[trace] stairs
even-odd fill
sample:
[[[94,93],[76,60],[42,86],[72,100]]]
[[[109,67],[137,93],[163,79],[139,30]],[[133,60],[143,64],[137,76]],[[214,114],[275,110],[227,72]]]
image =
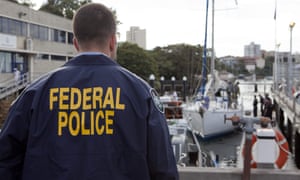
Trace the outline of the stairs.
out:
[[[19,94],[19,92],[23,90],[30,82],[29,79],[29,75],[28,73],[24,73],[23,75],[22,73],[20,80],[16,82],[14,79],[13,79],[3,82],[0,83],[1,87],[0,85],[0,129],[1,129],[8,113],[11,103],[16,99]]]
[[[30,73],[25,73],[21,75],[20,80],[16,82],[14,79],[9,80],[5,82],[1,83],[0,90],[0,100],[9,96],[17,92],[18,92],[23,89],[30,83],[29,74]]]

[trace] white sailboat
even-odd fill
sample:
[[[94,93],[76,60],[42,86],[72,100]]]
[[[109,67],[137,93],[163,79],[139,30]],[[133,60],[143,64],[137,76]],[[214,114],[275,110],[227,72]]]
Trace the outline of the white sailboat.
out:
[[[184,118],[188,120],[190,125],[194,132],[198,133],[203,139],[211,138],[233,131],[234,127],[228,123],[224,123],[224,114],[228,117],[235,115],[239,116],[243,116],[243,109],[242,105],[231,106],[228,101],[229,97],[226,90],[227,83],[219,78],[217,72],[214,67],[214,22],[212,22],[212,52],[211,69],[211,73],[206,80],[207,73],[206,70],[206,54],[207,28],[208,4],[209,0],[207,0],[206,13],[206,17],[205,36],[203,56],[202,69],[202,78],[201,87],[198,89],[196,98],[191,102],[186,104],[186,105],[183,109]],[[214,21],[214,0],[212,0],[212,21]],[[216,98],[215,94],[216,90],[220,90],[220,96]]]

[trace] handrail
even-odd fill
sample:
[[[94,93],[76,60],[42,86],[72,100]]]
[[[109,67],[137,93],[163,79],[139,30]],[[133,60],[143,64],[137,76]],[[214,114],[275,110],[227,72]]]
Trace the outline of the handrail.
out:
[[[1,84],[0,89],[0,99],[2,99],[16,92],[25,87],[30,83],[29,74],[28,72],[26,73],[21,74],[20,79],[16,81],[15,79],[11,79]]]

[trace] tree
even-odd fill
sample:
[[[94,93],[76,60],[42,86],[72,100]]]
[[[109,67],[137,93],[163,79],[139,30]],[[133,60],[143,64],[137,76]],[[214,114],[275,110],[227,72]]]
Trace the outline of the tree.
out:
[[[65,17],[69,19],[72,19],[75,12],[79,7],[87,3],[92,2],[91,0],[47,0],[49,1],[45,4],[41,6],[40,11],[43,11],[58,15],[59,16]]]
[[[126,42],[119,45],[117,55],[117,62],[122,66],[126,68],[139,76],[145,80],[148,81],[149,75],[152,74],[157,75],[158,70],[157,65],[155,61],[151,55],[146,51],[139,47],[135,44],[131,44],[131,43]]]
[[[178,44],[176,45],[170,45],[166,47],[157,47],[152,51],[152,55],[156,61],[158,66],[158,70],[159,76],[163,76],[167,79],[170,79],[173,75],[177,80],[182,79],[183,75],[187,77],[187,85],[189,88],[189,93],[191,93],[195,90],[199,80],[198,78],[201,73],[201,69],[202,65],[201,60],[202,48],[200,45],[194,46],[183,44]]]

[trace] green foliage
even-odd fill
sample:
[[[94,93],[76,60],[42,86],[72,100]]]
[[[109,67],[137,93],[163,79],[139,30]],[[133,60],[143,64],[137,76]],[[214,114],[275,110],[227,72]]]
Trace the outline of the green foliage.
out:
[[[131,44],[131,43],[126,42],[119,45],[117,55],[117,62],[122,66],[126,68],[136,74],[142,78],[147,81],[149,77],[150,74],[157,74],[157,65],[155,61],[151,55],[146,51],[139,47],[135,44]]]
[[[172,45],[165,47],[156,47],[151,53],[157,63],[158,67],[158,72],[159,76],[163,76],[167,79],[169,79],[174,75],[177,80],[181,80],[185,76],[188,78],[187,85],[189,88],[189,92],[192,92],[196,87],[199,80],[198,78],[201,73],[202,61],[201,55],[202,53],[202,49],[200,45],[194,46],[183,44],[178,44],[176,45]]]
[[[47,0],[49,1],[38,10],[43,11],[58,15],[59,16],[65,17],[69,19],[72,19],[75,12],[79,7],[87,3],[92,2],[91,0]]]

